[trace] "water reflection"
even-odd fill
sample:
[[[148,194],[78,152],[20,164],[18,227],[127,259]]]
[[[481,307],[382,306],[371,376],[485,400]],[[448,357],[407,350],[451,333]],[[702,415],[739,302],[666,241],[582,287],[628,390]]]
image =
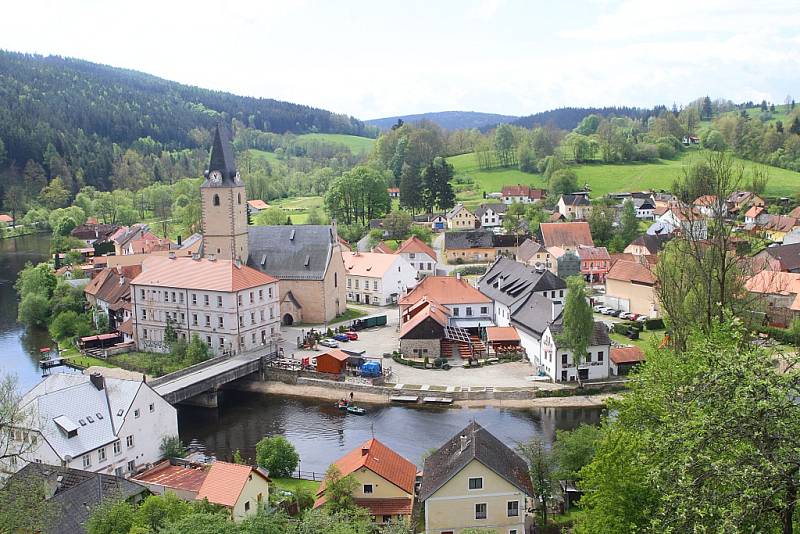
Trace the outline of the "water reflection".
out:
[[[245,458],[255,458],[254,445],[265,435],[283,435],[292,442],[300,454],[303,470],[321,472],[335,459],[368,439],[373,435],[405,457],[418,464],[426,451],[437,447],[474,419],[509,445],[538,436],[551,443],[556,429],[571,429],[581,423],[598,424],[602,410],[555,408],[538,409],[472,408],[417,408],[394,406],[370,406],[366,416],[346,415],[327,402],[267,395],[226,391],[223,405],[217,410],[187,407],[181,407],[179,413],[180,436],[185,443],[195,439],[203,443],[209,452],[221,458],[230,458],[237,448]]]

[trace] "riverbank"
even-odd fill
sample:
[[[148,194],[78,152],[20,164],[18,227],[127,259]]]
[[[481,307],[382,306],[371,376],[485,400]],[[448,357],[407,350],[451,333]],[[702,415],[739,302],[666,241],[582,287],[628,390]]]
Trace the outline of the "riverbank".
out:
[[[517,408],[603,408],[609,399],[618,397],[619,393],[600,393],[592,395],[578,395],[558,397],[507,398],[498,391],[494,398],[476,399],[472,400],[454,399],[452,406],[476,408],[487,406]],[[242,380],[231,385],[231,389],[242,391],[302,398],[335,401],[348,396],[347,388],[331,388],[320,385],[300,384],[293,384],[277,381]],[[375,392],[365,391],[363,386],[353,388],[356,403],[383,405],[393,404],[389,398],[392,390],[388,388],[375,388]]]

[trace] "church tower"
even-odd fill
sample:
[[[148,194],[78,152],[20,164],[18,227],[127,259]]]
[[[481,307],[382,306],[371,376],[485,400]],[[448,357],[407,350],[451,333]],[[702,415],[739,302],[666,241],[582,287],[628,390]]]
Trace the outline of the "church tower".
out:
[[[246,264],[248,259],[248,243],[247,206],[245,186],[236,169],[233,154],[233,148],[227,130],[217,124],[208,171],[205,172],[205,180],[201,187],[202,227],[203,233],[203,248],[205,256],[214,255],[219,259],[232,260],[240,260]]]

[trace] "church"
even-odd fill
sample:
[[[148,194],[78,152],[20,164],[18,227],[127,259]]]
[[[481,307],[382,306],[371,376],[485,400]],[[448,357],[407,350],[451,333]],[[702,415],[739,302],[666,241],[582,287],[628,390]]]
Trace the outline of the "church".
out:
[[[279,280],[281,324],[288,325],[297,323],[320,324],[332,321],[346,310],[345,267],[335,225],[248,226],[246,189],[235,166],[234,151],[226,128],[217,126],[209,165],[201,190],[203,253],[207,258],[210,254],[219,259],[238,261]]]

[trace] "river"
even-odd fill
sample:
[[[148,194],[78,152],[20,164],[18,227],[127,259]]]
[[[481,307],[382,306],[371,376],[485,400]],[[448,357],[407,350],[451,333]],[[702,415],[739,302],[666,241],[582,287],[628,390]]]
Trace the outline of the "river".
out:
[[[507,409],[495,407],[475,408],[418,408],[395,406],[369,406],[366,416],[344,415],[329,402],[232,391],[226,391],[222,404],[217,410],[179,406],[179,432],[184,444],[196,440],[204,445],[208,453],[227,460],[238,448],[244,457],[254,459],[256,443],[266,435],[285,435],[299,451],[302,471],[323,472],[332,461],[374,436],[419,466],[425,452],[440,445],[474,419],[509,445],[536,437],[552,443],[556,429],[570,429],[581,423],[599,423],[601,408],[561,408]],[[15,373],[20,391],[26,391],[41,380],[38,348],[52,344],[46,331],[29,332],[17,322],[17,299],[13,286],[18,273],[28,261],[35,263],[47,259],[50,238],[40,235],[0,241],[0,374]]]

